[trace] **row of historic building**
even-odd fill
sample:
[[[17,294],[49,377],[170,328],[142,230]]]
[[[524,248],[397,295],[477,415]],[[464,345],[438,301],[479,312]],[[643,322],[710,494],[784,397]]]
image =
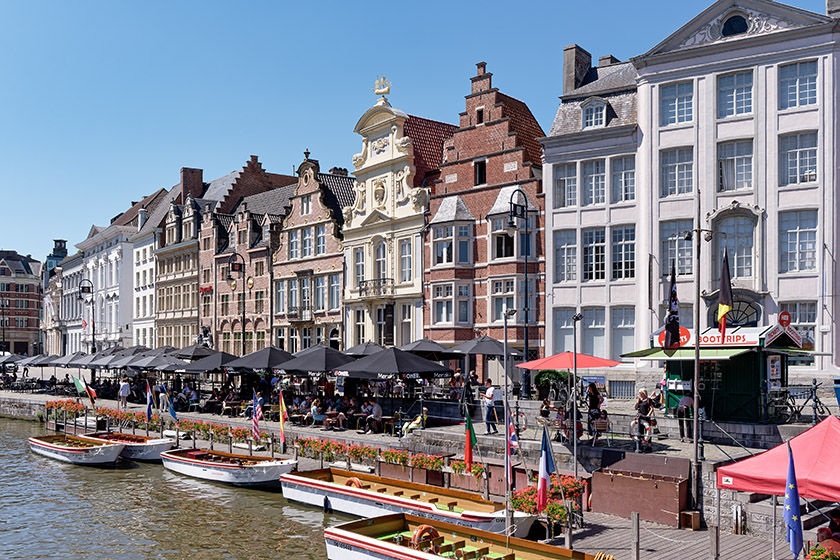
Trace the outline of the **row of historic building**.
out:
[[[347,155],[353,172],[335,166],[326,173],[307,150],[293,177],[267,172],[254,155],[239,171],[208,181],[200,169],[182,168],[179,184],[151,193],[103,226],[97,226],[52,271],[47,288],[53,317],[44,317],[46,351],[59,354],[108,345],[185,346],[206,335],[222,350],[237,354],[273,344],[293,352],[317,343],[346,348],[368,340],[399,347],[424,336],[450,346],[483,334],[502,339],[506,308],[518,310],[509,320],[508,340],[531,358],[572,349],[576,314],[581,313],[578,342],[581,352],[614,358],[645,346],[663,321],[668,271],[676,265],[682,325],[692,327],[692,305],[701,304],[701,327],[713,326],[722,252],[729,251],[735,303],[728,325],[772,325],[783,310],[822,355],[796,362],[802,372],[837,371],[839,359],[834,319],[840,311],[835,254],[840,244],[836,219],[838,114],[838,0],[827,0],[827,16],[764,0],[720,0],[647,52],[624,63],[611,56],[593,57],[577,44],[564,48],[562,66],[564,88],[553,124],[546,135],[525,103],[499,92],[483,62],[478,65],[456,125],[407,114],[389,104],[385,81],[378,83],[380,99],[360,116],[354,130],[361,142],[360,153]],[[713,231],[698,261],[685,232],[697,227]],[[616,382],[653,367],[639,362],[610,372]],[[694,302],[694,275],[701,273],[702,301]]]

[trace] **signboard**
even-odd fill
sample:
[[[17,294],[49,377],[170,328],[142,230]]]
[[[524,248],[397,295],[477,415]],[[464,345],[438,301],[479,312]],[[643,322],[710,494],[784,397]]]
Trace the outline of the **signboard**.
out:
[[[691,332],[687,329],[681,326],[679,330],[680,334],[679,341],[679,346],[681,347],[688,343],[691,338]],[[665,342],[667,331],[663,330],[658,337],[658,343],[660,347],[665,347]]]
[[[782,327],[786,328],[790,325],[791,321],[791,317],[790,313],[786,311],[782,311],[779,315],[779,323]]]
[[[595,383],[597,389],[603,398],[605,403],[608,396],[606,389],[606,375],[581,375],[580,378],[587,386],[590,383]]]

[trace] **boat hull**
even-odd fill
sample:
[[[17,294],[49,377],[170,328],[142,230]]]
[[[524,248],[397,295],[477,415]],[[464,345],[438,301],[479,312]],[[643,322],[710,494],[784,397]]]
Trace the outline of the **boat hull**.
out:
[[[54,443],[40,441],[35,438],[29,438],[30,449],[36,453],[57,460],[73,464],[93,466],[112,465],[116,462],[123,448],[123,444],[113,444],[109,443],[87,448],[73,448]]]
[[[92,434],[85,434],[84,437],[101,441],[124,443],[124,447],[120,455],[123,459],[152,462],[161,460],[161,453],[170,450],[174,444],[174,440],[170,438],[150,438],[140,442],[126,441],[120,440],[120,433],[111,433],[103,434],[96,433]]]
[[[350,486],[343,486],[289,474],[280,477],[280,482],[285,499],[333,511],[360,517],[374,517],[395,513],[405,513],[500,534],[505,531],[505,518],[503,510],[492,513],[469,511],[456,512],[440,509],[430,503],[377,493]],[[522,537],[527,535],[535,518],[531,515],[520,512],[514,512],[515,536]]]
[[[241,486],[276,485],[281,475],[293,471],[297,465],[297,461],[291,460],[278,460],[261,462],[255,465],[242,466],[235,464],[222,464],[178,456],[167,452],[162,452],[161,457],[164,467],[172,471],[183,475],[206,480]]]

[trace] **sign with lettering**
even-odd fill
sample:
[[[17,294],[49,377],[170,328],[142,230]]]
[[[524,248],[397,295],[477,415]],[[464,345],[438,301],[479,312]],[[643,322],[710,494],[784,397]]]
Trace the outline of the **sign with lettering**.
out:
[[[786,311],[782,311],[779,315],[779,325],[780,325],[785,328],[789,326],[791,322],[791,317],[790,313]]]
[[[691,332],[687,329],[683,327],[680,327],[679,347],[681,347],[687,344],[691,338]],[[658,335],[658,343],[660,347],[665,347],[666,331],[664,330]]]

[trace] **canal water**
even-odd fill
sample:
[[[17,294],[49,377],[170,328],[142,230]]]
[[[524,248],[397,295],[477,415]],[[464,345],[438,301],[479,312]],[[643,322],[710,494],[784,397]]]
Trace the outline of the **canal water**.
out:
[[[323,528],[351,518],[325,514],[320,510],[286,502],[280,493],[231,487],[193,479],[167,471],[161,465],[120,462],[116,468],[105,469],[70,465],[32,453],[27,443],[27,437],[46,433],[43,424],[0,418],[0,558],[25,559],[248,559],[322,560],[326,558]]]

